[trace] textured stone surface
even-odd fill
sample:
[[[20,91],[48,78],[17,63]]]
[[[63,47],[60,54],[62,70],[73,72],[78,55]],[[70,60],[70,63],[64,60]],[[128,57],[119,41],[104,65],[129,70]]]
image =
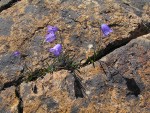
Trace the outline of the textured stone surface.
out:
[[[18,108],[17,107],[19,103],[19,101],[17,97],[16,96],[15,91],[15,87],[11,87],[5,90],[0,92],[0,113],[17,113],[18,112]]]
[[[122,6],[126,8],[128,11],[128,9],[132,9],[135,13],[136,15],[142,17],[143,9],[146,4],[149,4],[149,0],[115,0],[121,3],[123,3]]]
[[[88,112],[92,113],[99,112],[119,112],[123,113],[130,112],[138,112],[147,113],[149,112],[150,96],[150,90],[149,92],[150,82],[149,74],[150,68],[149,64],[150,54],[150,34],[140,37],[131,41],[131,42],[124,46],[115,50],[95,63],[95,69],[92,64],[84,67],[80,69],[80,73],[77,74],[82,78],[82,84],[85,89],[84,91],[84,98],[77,98],[76,100],[74,89],[75,86],[73,85],[74,81],[73,74],[65,70],[58,71],[51,74],[47,74],[43,79],[41,78],[35,81],[28,83],[22,83],[20,89],[21,95],[23,102],[23,109],[25,113],[35,112],[39,113],[40,112],[48,113],[47,112],[66,112],[70,113],[79,112]]]
[[[12,27],[13,21],[12,20],[8,18],[9,19],[6,19],[0,18],[0,29],[1,27],[0,31],[1,29],[0,33],[2,33],[0,35],[10,35],[11,25]]]
[[[129,40],[136,37],[141,35],[147,33],[147,22],[149,22],[149,12],[146,11],[149,9],[149,4],[144,5],[143,12],[143,17],[139,17],[134,13],[132,7],[127,10],[119,4],[123,4],[125,2],[120,2],[113,0],[108,0],[104,1],[98,0],[88,0],[84,1],[80,0],[75,1],[69,0],[31,0],[24,0],[17,2],[13,5],[5,10],[2,11],[0,15],[0,45],[1,43],[0,51],[0,55],[1,59],[0,62],[1,72],[0,72],[2,76],[0,82],[2,83],[6,82],[10,82],[16,79],[16,75],[18,77],[19,74],[13,74],[14,73],[22,71],[22,68],[24,68],[25,64],[30,67],[34,72],[35,68],[40,68],[44,66],[46,62],[50,62],[49,56],[48,49],[54,46],[55,43],[60,43],[60,34],[64,43],[63,50],[69,52],[69,54],[75,54],[77,61],[83,60],[85,61],[88,57],[93,55],[94,50],[100,50],[106,48],[108,44],[116,45],[113,42],[120,40],[121,41],[125,39]],[[5,63],[2,67],[4,61],[10,62],[6,59],[12,52],[17,50],[19,51],[27,57],[20,59],[21,64],[19,64],[20,68],[16,67],[18,64],[14,66],[15,72],[12,71],[12,76],[11,79],[7,78],[8,75],[5,70],[5,67],[7,67],[11,70],[13,70],[9,63]],[[60,30],[57,34],[57,40],[53,43],[49,44],[47,43],[43,43],[46,32],[46,25],[53,25],[58,26]],[[112,28],[114,32],[110,36],[106,38],[102,37],[102,34],[99,27],[101,23],[105,23],[109,24]],[[144,17],[145,25],[140,25]],[[90,44],[92,48],[88,48]],[[145,28],[143,31],[143,27]]]
[[[0,91],[2,87],[3,89],[4,84],[7,83],[14,81],[20,78],[21,77],[21,73],[24,69],[23,61],[22,63],[21,61],[21,57],[15,57],[11,54],[5,54],[1,57],[0,58],[0,73],[1,71],[0,77],[1,81],[0,79]]]
[[[128,89],[126,96],[127,101],[129,101],[130,105],[128,106],[134,106],[129,109],[133,112],[140,112],[138,111],[145,112],[149,112],[149,106],[150,102],[149,97],[150,92],[149,88],[150,86],[149,82],[150,78],[149,79],[150,67],[150,61],[149,63],[150,57],[150,34],[144,36],[133,40],[125,46],[121,47],[122,48],[117,49],[108,55],[101,59],[102,61],[106,62],[107,65],[110,66],[110,71],[112,74],[114,80],[118,78],[118,74],[120,77],[120,75],[129,79],[125,79],[126,83],[128,84],[130,88],[126,88]],[[139,90],[133,85],[134,83],[129,80],[134,79],[137,85],[140,89],[140,91],[136,91]],[[139,93],[138,98],[133,99],[133,95],[136,95],[136,93]],[[121,81],[119,83],[123,84],[121,82]],[[114,71],[115,69],[116,71],[116,72]],[[123,104],[126,105],[126,103]],[[132,92],[131,90],[132,88]]]
[[[68,72],[63,70],[62,71],[54,73],[55,74],[47,74],[43,79],[39,79],[35,82],[26,83],[22,83],[20,89],[21,95],[23,102],[23,109],[25,113],[36,112],[38,113],[43,112],[43,113],[59,111],[60,112],[66,110],[68,104],[65,102],[67,99],[67,102],[71,102],[71,99],[68,98],[68,92],[66,91],[61,90],[61,83],[65,78],[68,74]],[[68,109],[70,109],[69,107],[68,105]],[[65,106],[65,108],[62,107]]]
[[[143,113],[149,112],[150,108],[149,91],[149,63],[149,47],[150,17],[150,7],[149,0],[138,0],[135,4],[135,0],[17,0],[0,0],[0,78],[0,112],[13,112],[22,111],[21,107],[23,104],[23,111],[27,113],[34,112],[42,113],[43,112],[73,112],[117,112],[145,112]],[[92,56],[95,50],[101,51],[107,49],[104,52],[101,64],[98,62],[95,63],[95,68],[91,65],[84,67],[80,69],[81,73],[77,73],[81,76],[83,86],[85,91],[84,98],[80,98],[76,99],[77,94],[75,94],[78,83],[74,83],[75,79],[72,73],[64,70],[61,70],[52,74],[48,74],[43,78],[39,78],[31,82],[26,83],[22,77],[30,76],[26,72],[30,70],[31,71],[45,67],[46,63],[50,63],[53,59],[49,53],[48,49],[61,41],[60,37],[63,42],[63,51],[67,51],[71,55],[75,54],[76,58],[76,61],[85,61],[90,56]],[[57,34],[57,40],[53,43],[47,43],[43,41],[46,34],[47,25],[57,26],[60,30]],[[103,37],[99,27],[103,23],[107,23],[114,31],[107,37]],[[17,57],[13,57],[12,54],[15,51],[21,51],[21,56]],[[20,86],[20,93],[16,95],[22,97],[17,98],[15,93],[15,87],[17,87]],[[131,40],[135,39],[125,46],[119,48],[121,46]],[[145,34],[149,35],[136,39],[135,38]],[[15,103],[10,105],[6,105],[7,102],[10,103]],[[36,72],[34,76],[40,76]],[[118,49],[112,52],[116,47]],[[10,102],[9,97],[13,100]],[[109,55],[105,56],[105,55],[111,52]]]

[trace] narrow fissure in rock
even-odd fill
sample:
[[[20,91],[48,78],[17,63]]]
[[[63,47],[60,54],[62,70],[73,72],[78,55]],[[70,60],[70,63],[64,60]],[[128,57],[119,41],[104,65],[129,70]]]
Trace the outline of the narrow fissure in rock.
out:
[[[84,98],[83,91],[84,90],[82,84],[81,85],[81,80],[78,78],[76,74],[73,74],[75,80],[74,83],[74,87],[75,97],[78,98]]]
[[[75,78],[74,84],[75,96],[77,98],[83,98],[84,97],[82,92],[82,88],[80,82],[76,79]]]
[[[125,81],[126,79],[126,83],[128,90],[131,92],[127,93],[127,97],[129,95],[135,95],[137,97],[140,93],[141,92],[139,87],[138,86],[136,82],[132,77],[132,79],[126,78],[124,76]]]
[[[9,8],[17,2],[21,0],[11,0],[11,1],[4,5],[0,7],[0,11],[1,13],[4,9],[5,10]]]
[[[18,109],[18,113],[23,113],[23,103],[20,93],[20,87],[16,87],[15,93],[17,98],[19,99],[19,102],[17,107]]]
[[[8,82],[4,83],[3,87],[0,89],[0,91],[5,90],[7,88],[11,87],[12,86],[16,86],[16,87],[20,85],[23,81],[23,76],[20,77],[16,80],[15,80]]]

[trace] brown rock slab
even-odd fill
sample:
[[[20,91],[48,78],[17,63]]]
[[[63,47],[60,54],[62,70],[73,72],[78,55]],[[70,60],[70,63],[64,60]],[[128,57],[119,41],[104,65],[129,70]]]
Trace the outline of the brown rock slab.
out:
[[[24,112],[29,112],[27,113],[34,112],[45,112],[43,113],[52,112],[62,112],[66,113],[75,112],[88,112],[92,113],[97,112],[141,112],[148,113],[150,108],[149,107],[149,89],[150,85],[149,72],[150,68],[149,64],[150,39],[150,34],[143,36],[133,40],[126,45],[122,47],[117,49],[93,64],[95,67],[91,64],[80,69],[80,73],[76,72],[81,81],[83,88],[84,98],[76,98],[75,93],[75,87],[74,83],[75,79],[73,73],[67,72],[69,71],[63,70],[59,71],[52,74],[47,74],[44,78],[40,78],[35,81],[27,83],[22,83],[20,89],[21,95],[23,102],[23,108]]]
[[[22,83],[20,89],[21,95],[23,102],[23,109],[25,113],[35,112],[39,113],[41,112],[45,113],[50,112],[60,112],[65,110],[69,110],[70,109],[69,106],[72,106],[68,104],[70,103],[70,104],[72,103],[70,98],[68,97],[68,93],[67,91],[63,91],[61,87],[61,83],[66,77],[69,74],[68,71],[62,70],[63,71],[56,72],[52,74],[48,74],[42,79],[38,79],[37,81],[28,83]],[[68,101],[69,103],[67,103]]]
[[[94,50],[100,50],[106,48],[108,44],[112,43],[118,40],[131,39],[143,34],[147,33],[147,30],[143,30],[141,25],[141,18],[136,15],[130,8],[128,12],[124,9],[126,8],[121,7],[120,3],[113,0],[107,0],[102,2],[97,0],[93,1],[65,1],[59,0],[55,1],[33,0],[31,1],[23,0],[16,3],[8,9],[2,11],[0,14],[0,45],[1,43],[0,51],[1,59],[3,60],[7,55],[5,54],[10,54],[17,50],[26,56],[25,58],[21,59],[21,67],[24,67],[25,63],[29,67],[30,67],[34,72],[35,68],[40,68],[48,62],[50,62],[48,48],[53,47],[56,43],[60,43],[60,34],[64,44],[62,49],[70,54],[75,54],[78,62],[82,59],[86,60],[88,57],[93,55]],[[48,44],[50,43],[43,43],[46,33],[46,29],[47,25],[57,26],[60,30],[57,34],[57,39],[54,43]],[[102,23],[106,23],[110,25],[114,32],[108,37],[103,37],[99,27]],[[1,79],[1,83],[4,83],[6,81],[11,81],[17,78],[12,76],[11,80],[9,79],[5,80]],[[8,74],[4,74],[5,70],[2,72],[3,78],[7,78]],[[7,64],[10,70],[13,68],[9,66],[11,64]],[[146,17],[148,18],[150,16],[145,12]],[[2,62],[1,60],[0,65],[4,64]],[[17,69],[18,73],[21,69]],[[145,6],[146,9],[149,6]],[[6,65],[4,65],[3,68],[5,67]]]
[[[126,99],[130,101],[128,102],[131,103],[127,106],[132,106],[132,104],[133,104],[135,108],[132,109],[132,112],[137,112],[139,111],[144,112],[148,112],[149,110],[149,106],[150,100],[148,99],[150,96],[149,97],[150,90],[149,92],[150,83],[149,85],[150,80],[149,76],[150,70],[150,61],[149,63],[150,55],[150,34],[148,34],[133,40],[129,43],[126,45],[122,47],[117,49],[111,53],[101,59],[103,61],[110,67],[110,71],[113,79],[118,79],[118,74],[123,77],[126,82],[127,90]],[[137,96],[138,94],[138,98],[136,102],[132,102],[133,96],[133,95]],[[114,70],[116,70],[116,74],[115,72]],[[117,81],[120,82],[121,84],[121,81]]]
[[[107,0],[103,1],[99,0],[44,0],[22,0],[10,6],[0,13],[0,45],[1,43],[0,52],[0,93],[8,90],[8,92],[12,90],[12,86],[17,86],[21,84],[21,94],[23,102],[24,112],[54,112],[52,111],[60,112],[77,112],[81,111],[97,112],[106,110],[106,112],[115,111],[119,109],[122,112],[131,111],[132,109],[126,102],[133,96],[129,104],[133,106],[138,110],[141,108],[145,113],[149,107],[149,100],[145,101],[145,98],[148,98],[147,93],[149,85],[148,77],[149,69],[149,35],[134,40],[125,46],[120,48],[103,58],[103,62],[95,62],[95,68],[91,65],[85,67],[80,70],[82,74],[77,73],[83,78],[82,83],[86,90],[84,94],[91,99],[84,98],[75,100],[76,97],[74,89],[74,85],[78,86],[79,85],[74,83],[75,79],[72,73],[62,70],[53,74],[47,75],[42,80],[41,78],[29,83],[22,83],[22,77],[28,76],[27,71],[33,71],[39,68],[45,67],[47,62],[51,63],[53,59],[48,51],[48,49],[56,44],[61,42],[60,37],[63,42],[63,52],[65,51],[72,55],[75,54],[77,62],[84,60],[93,55],[94,50],[100,51],[108,47],[108,45],[115,47],[119,47],[122,45],[139,36],[149,33],[149,26],[150,18],[149,9],[150,3],[140,1],[134,4],[134,1]],[[52,43],[48,43],[44,42],[47,26],[48,25],[56,26],[60,29],[57,33],[57,39]],[[103,23],[107,23],[114,31],[107,37],[103,37],[99,27]],[[0,8],[8,4],[13,0],[0,0]],[[12,54],[15,51],[21,51],[21,56],[17,57],[13,57]],[[138,98],[143,99],[139,107],[139,103]],[[133,85],[134,88],[130,87],[130,80]],[[41,89],[47,87],[42,84],[47,84],[48,89]],[[124,111],[123,107],[128,106],[125,111]],[[48,93],[49,89],[51,89],[52,93]],[[34,104],[35,101],[38,104]],[[114,76],[112,77],[111,72]],[[110,108],[111,104],[113,107]]]

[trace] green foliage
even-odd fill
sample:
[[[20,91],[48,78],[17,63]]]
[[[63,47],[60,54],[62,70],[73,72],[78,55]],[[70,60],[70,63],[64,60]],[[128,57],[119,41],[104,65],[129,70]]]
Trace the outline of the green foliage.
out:
[[[70,56],[67,54],[61,54],[60,56],[54,59],[52,64],[50,65],[49,66],[50,70],[52,70],[56,71],[62,69],[64,69],[72,71],[78,68],[79,68],[79,64],[78,64],[73,60],[75,60],[74,56]]]
[[[95,66],[94,62],[97,60],[98,54],[96,51],[94,51],[94,55],[92,57],[88,57],[88,58],[85,63],[85,64],[90,63],[92,63],[94,68]]]
[[[26,80],[27,82],[36,80],[38,77],[42,77],[42,76],[46,75],[46,69],[37,69],[33,72],[29,71],[28,74],[28,76]]]
[[[58,70],[63,69],[73,71],[79,68],[79,64],[73,61],[75,60],[74,56],[72,56],[72,57],[66,54],[62,54],[58,57],[54,58],[52,63],[50,65],[48,62],[46,68],[38,69],[34,70],[36,71],[31,71],[28,67],[28,76],[26,80],[27,82],[29,81],[33,81],[40,77],[42,77],[46,75],[46,73],[53,73],[55,71],[60,71]]]

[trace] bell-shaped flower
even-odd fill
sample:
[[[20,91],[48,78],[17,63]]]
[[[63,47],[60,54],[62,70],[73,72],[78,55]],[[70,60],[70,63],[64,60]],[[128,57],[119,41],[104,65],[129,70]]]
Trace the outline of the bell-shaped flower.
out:
[[[59,56],[61,53],[62,49],[62,45],[60,44],[56,44],[54,47],[49,49],[49,52],[53,53],[55,56]]]
[[[45,38],[46,38],[45,41],[48,42],[52,42],[56,39],[56,35],[52,32],[48,33],[50,34],[47,34]]]
[[[15,51],[13,54],[13,56],[17,57],[20,56],[21,53],[19,51]]]
[[[112,32],[113,32],[111,28],[106,24],[102,24],[101,27],[101,31],[102,29],[103,36],[107,36]]]
[[[49,33],[54,32],[54,33],[58,31],[58,27],[54,26],[50,26],[50,24],[47,28],[47,32]]]

